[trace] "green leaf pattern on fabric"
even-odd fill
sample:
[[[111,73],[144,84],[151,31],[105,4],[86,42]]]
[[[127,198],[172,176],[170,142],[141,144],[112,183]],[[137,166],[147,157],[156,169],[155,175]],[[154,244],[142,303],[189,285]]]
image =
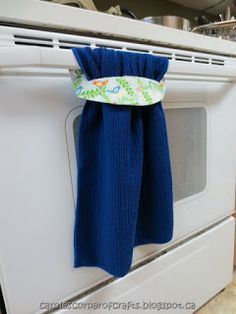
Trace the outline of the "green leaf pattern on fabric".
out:
[[[143,92],[143,96],[145,99],[147,103],[147,104],[151,105],[153,103],[153,99],[152,98],[149,94],[148,91],[144,90]]]
[[[126,92],[128,96],[134,96],[135,94],[131,86],[127,80],[123,78],[116,78],[116,80],[121,87],[123,87]]]
[[[91,100],[99,102],[104,102],[116,105],[129,105],[142,106],[151,105],[158,102],[162,100],[164,96],[165,90],[164,82],[162,81],[158,82],[154,80],[149,79],[142,77],[129,76],[117,77],[112,77],[102,78],[91,80],[87,80],[81,69],[74,71],[70,71],[71,78],[76,95],[80,98]]]

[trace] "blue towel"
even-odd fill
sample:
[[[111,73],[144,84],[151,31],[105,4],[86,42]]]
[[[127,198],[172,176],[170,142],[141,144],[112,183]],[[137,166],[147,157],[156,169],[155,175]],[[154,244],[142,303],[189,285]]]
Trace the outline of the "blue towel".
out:
[[[83,110],[78,131],[78,150],[77,154],[78,174],[78,180],[77,201],[75,215],[74,244],[74,267],[89,266],[99,267],[118,278],[127,274],[131,266],[132,260],[133,246],[150,243],[165,243],[171,240],[173,232],[173,203],[171,171],[165,117],[161,103],[143,107],[116,105],[87,101]],[[119,51],[103,48],[92,49],[88,48],[72,48],[78,63],[89,80],[104,77],[130,75],[144,77],[160,81],[168,69],[168,58],[145,54]]]

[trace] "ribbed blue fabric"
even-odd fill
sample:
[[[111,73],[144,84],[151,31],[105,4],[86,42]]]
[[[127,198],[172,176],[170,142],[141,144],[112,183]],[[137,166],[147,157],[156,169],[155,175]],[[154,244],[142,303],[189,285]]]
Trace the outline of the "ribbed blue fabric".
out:
[[[74,267],[87,266],[97,266],[117,277],[121,277],[127,274],[131,266],[132,260],[133,246],[150,243],[164,243],[171,240],[173,232],[173,204],[171,171],[165,118],[161,103],[144,107],[114,105],[102,103],[87,101],[83,110],[78,131],[78,150],[77,154],[78,172],[78,185],[74,235]],[[168,69],[168,59],[153,55],[119,51],[103,48],[92,49],[88,48],[73,48],[74,55],[88,79],[92,79],[113,76],[131,75],[144,77],[160,81]]]

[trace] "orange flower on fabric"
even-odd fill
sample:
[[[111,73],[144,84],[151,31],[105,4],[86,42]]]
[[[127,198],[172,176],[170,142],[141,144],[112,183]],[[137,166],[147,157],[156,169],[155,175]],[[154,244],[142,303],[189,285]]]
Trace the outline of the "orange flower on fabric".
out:
[[[102,87],[107,85],[108,84],[108,80],[104,80],[106,81],[93,81],[93,84],[97,86],[98,87]]]

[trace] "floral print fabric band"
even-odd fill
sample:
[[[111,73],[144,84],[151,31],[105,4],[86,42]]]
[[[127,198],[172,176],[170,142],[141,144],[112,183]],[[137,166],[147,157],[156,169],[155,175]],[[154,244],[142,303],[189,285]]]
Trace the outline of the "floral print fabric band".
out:
[[[163,81],[158,82],[154,80],[136,76],[130,76],[110,77],[102,78],[91,80],[87,80],[81,69],[79,69],[74,71],[70,71],[71,77],[75,91],[76,96],[84,99],[99,102],[121,105],[126,105],[145,106],[154,104],[162,100],[164,96],[165,90],[165,86]]]

